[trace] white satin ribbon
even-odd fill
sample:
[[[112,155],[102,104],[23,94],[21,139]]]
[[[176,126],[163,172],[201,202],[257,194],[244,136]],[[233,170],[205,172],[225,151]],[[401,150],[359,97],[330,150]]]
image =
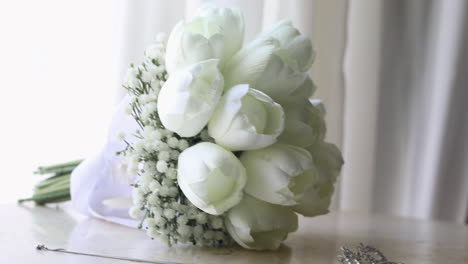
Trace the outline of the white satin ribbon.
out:
[[[132,142],[135,138],[132,136],[139,127],[133,118],[125,113],[125,109],[129,106],[130,99],[127,95],[120,103],[112,118],[108,134],[108,139],[99,153],[92,157],[88,158],[79,165],[73,172],[71,176],[71,191],[72,207],[81,214],[98,218],[131,227],[138,227],[139,221],[131,218],[128,213],[129,206],[113,206],[105,201],[115,199],[124,199],[131,200],[132,187],[130,185],[136,177],[127,175],[124,157],[116,155],[117,152],[123,150],[127,145],[116,137],[121,132],[125,133],[127,142]]]

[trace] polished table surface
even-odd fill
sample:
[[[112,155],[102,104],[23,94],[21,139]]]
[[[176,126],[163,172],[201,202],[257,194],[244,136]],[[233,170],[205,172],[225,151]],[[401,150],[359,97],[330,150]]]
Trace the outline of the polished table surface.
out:
[[[448,264],[468,263],[468,226],[381,216],[344,213],[331,213],[327,215],[313,218],[300,218],[300,229],[290,236],[278,251],[263,252],[251,251],[239,248],[229,249],[205,249],[189,247],[169,247],[147,237],[144,231],[125,227],[99,220],[80,216],[72,212],[66,204],[59,207],[36,207],[32,205],[0,205],[0,263],[45,263],[49,264],[62,263],[136,263],[134,262],[73,255],[57,252],[39,251],[35,249],[37,244],[44,244],[51,248],[65,248],[69,250],[142,259],[153,261],[187,263],[253,263],[257,264],[292,263],[338,263],[337,256],[342,246],[355,247],[361,242],[377,247],[391,260],[396,262],[429,264],[433,263]]]

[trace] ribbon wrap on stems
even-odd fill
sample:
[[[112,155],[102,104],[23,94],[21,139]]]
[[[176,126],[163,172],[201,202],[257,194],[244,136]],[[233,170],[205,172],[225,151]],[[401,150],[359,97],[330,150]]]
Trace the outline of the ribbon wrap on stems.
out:
[[[109,129],[107,140],[101,150],[95,155],[83,161],[73,172],[71,176],[70,192],[71,192],[72,207],[81,214],[98,218],[131,227],[137,227],[140,222],[130,217],[128,211],[131,204],[131,199],[132,187],[129,185],[135,180],[135,176],[128,176],[126,169],[126,160],[121,156],[117,155],[117,152],[124,150],[127,144],[118,138],[118,133],[124,133],[126,142],[131,142],[135,139],[134,134],[138,128],[138,125],[132,116],[128,115],[125,110],[129,107],[130,97],[126,96],[119,104],[112,118]]]

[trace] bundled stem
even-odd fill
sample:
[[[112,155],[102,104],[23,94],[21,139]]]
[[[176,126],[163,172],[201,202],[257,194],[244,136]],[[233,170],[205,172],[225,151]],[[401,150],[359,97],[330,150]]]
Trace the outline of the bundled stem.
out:
[[[50,175],[50,176],[36,184],[32,197],[18,200],[19,203],[30,201],[34,201],[38,205],[44,205],[50,203],[57,203],[71,200],[70,199],[70,176],[72,172],[82,161],[82,160],[73,161],[44,167],[39,167],[35,173],[41,175]]]

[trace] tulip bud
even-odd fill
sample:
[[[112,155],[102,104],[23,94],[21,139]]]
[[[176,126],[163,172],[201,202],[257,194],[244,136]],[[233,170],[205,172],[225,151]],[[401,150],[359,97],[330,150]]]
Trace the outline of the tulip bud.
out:
[[[183,70],[171,74],[159,93],[157,108],[160,119],[165,128],[174,132],[183,137],[192,137],[199,133],[207,124],[221,96],[223,89],[223,78],[217,67],[218,60],[213,59],[197,63]]]
[[[223,60],[229,58],[241,48],[243,43],[244,35],[244,19],[242,14],[240,10],[236,8],[220,8],[212,6],[204,6],[198,10],[197,15],[204,18],[209,18],[211,22],[219,25],[222,31],[224,44],[223,56]]]
[[[280,42],[280,45],[283,51],[283,56],[289,63],[292,68],[297,71],[304,72],[308,71],[312,65],[315,57],[315,53],[312,47],[312,44],[310,38],[303,35],[293,26],[291,20],[281,20],[270,28],[270,29],[263,33],[261,36],[272,37]]]
[[[256,199],[249,195],[244,195],[243,200],[236,206],[229,211],[226,218],[225,223],[227,229],[232,238],[240,245],[245,248],[261,250],[270,249],[270,250],[277,249],[280,245],[282,241],[286,239],[288,234],[297,230],[298,224],[298,216],[289,208],[272,204]]]
[[[203,142],[188,148],[181,153],[178,160],[178,175],[177,177],[179,185],[184,194],[192,204],[209,214],[218,215],[222,214],[237,204],[242,199],[243,191],[246,181],[246,174],[245,169],[236,156],[232,153],[215,144],[207,142]]]
[[[176,71],[198,62],[210,59],[218,59],[222,57],[223,43],[223,38],[220,26],[212,22],[207,18],[198,17],[187,22],[183,21],[179,22],[174,28],[169,37],[167,45],[165,62],[167,72],[171,74]]]
[[[215,58],[220,60],[220,67],[224,66],[224,59],[232,56],[241,46],[243,42],[244,28],[244,23],[242,15],[238,9],[222,8],[206,7],[199,10],[198,15],[188,21],[182,21],[177,24],[169,36],[166,53],[166,63],[167,73],[171,73],[177,70],[201,61]]]
[[[307,75],[306,73],[295,71],[288,63],[288,62],[282,54],[280,43],[275,39],[268,37],[263,37],[255,40],[236,53],[231,59],[227,61],[223,71],[225,77],[227,90],[235,85],[244,83],[248,84],[252,87],[265,93],[277,102],[294,92],[304,81]]]
[[[265,94],[257,90],[250,88],[245,83],[234,87],[225,93],[220,101],[208,126],[208,130],[211,137],[215,139],[216,143],[230,150],[248,150],[262,148],[270,145],[276,142],[276,138],[283,131],[284,121],[284,113],[282,107]]]
[[[248,177],[245,192],[257,198],[267,202],[282,205],[295,205],[300,202],[305,192],[311,187],[314,174],[316,173],[311,154],[304,149],[295,146],[279,144],[275,144],[262,149],[244,152],[240,159],[246,170]]]
[[[335,145],[328,143],[322,141],[306,149],[311,152],[318,173],[314,175],[312,187],[307,191],[299,204],[291,207],[297,212],[305,216],[314,216],[328,213],[328,209],[331,202],[331,198],[334,190],[334,184],[343,164],[343,159],[340,151]]]
[[[311,100],[303,99],[292,103],[283,104],[285,112],[285,128],[282,134],[278,138],[278,142],[302,147],[307,147],[315,143],[324,139],[326,132],[326,125],[324,117],[325,113],[325,110],[321,101],[316,99]]]

